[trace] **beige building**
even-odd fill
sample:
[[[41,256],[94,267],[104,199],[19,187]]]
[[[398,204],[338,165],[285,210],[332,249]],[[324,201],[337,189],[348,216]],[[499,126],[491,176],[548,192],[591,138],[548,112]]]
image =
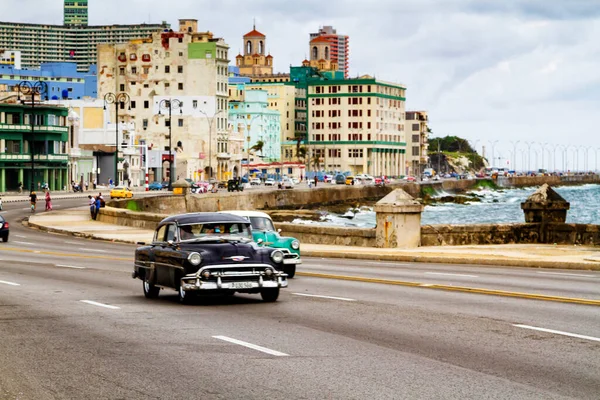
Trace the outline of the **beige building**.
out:
[[[255,25],[252,31],[243,36],[243,41],[244,55],[238,54],[236,58],[236,64],[239,69],[240,75],[249,76],[273,75],[273,56],[266,53],[266,36],[258,31],[257,31]]]
[[[312,81],[308,84],[308,141],[307,145],[309,171],[344,172],[349,171],[353,174],[362,174],[396,176],[406,174],[406,146],[404,114],[405,110],[405,87],[399,84],[384,82],[369,76],[364,76],[357,79]]]
[[[407,152],[406,158],[409,169],[407,174],[415,176],[422,174],[428,163],[428,115],[426,111],[406,111],[406,124]]]
[[[174,155],[176,169],[173,178],[207,179],[212,176],[219,179],[240,174],[241,159],[238,142],[230,137],[228,123],[228,45],[220,38],[215,38],[211,32],[197,32],[197,20],[180,20],[179,32],[171,31],[152,34],[151,38],[131,41],[123,44],[98,46],[98,97],[102,98],[109,93],[128,93],[131,99],[130,104],[119,107],[119,122],[135,122],[137,127],[135,143],[146,143],[153,150],[163,151],[162,178],[168,177],[169,130],[172,132],[171,150]],[[170,99],[179,100],[183,106],[172,109],[172,121],[168,120],[169,110],[166,105]]]

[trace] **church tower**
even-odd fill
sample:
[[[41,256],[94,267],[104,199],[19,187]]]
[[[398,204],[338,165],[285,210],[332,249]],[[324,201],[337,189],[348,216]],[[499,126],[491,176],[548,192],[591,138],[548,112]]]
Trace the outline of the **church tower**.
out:
[[[322,36],[317,36],[310,41],[310,60],[309,62],[310,66],[316,68],[321,71],[337,71],[338,67],[337,61],[332,61],[331,50],[331,45],[330,41],[326,38]]]
[[[273,58],[270,54],[266,54],[266,36],[258,31],[257,31],[255,25],[252,30],[243,36],[243,55],[239,54],[236,58],[236,64],[239,68],[240,75],[256,77],[263,75],[271,75],[273,72]]]

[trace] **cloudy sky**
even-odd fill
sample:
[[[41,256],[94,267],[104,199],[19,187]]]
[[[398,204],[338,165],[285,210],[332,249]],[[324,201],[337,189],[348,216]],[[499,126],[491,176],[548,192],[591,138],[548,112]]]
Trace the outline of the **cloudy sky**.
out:
[[[600,0],[309,0],[248,0],[90,0],[90,24],[120,24],[167,21],[176,27],[178,18],[197,18],[201,30],[209,30],[225,38],[231,48],[231,60],[242,47],[242,35],[251,30],[253,18],[257,20],[257,29],[267,35],[267,48],[275,58],[275,68],[282,73],[291,65],[298,65],[308,53],[308,35],[323,25],[332,25],[341,33],[350,35],[351,75],[371,74],[379,78],[407,85],[407,109],[428,110],[434,136],[457,135],[476,142],[479,152],[484,144],[489,158],[493,141],[495,157],[504,165],[514,147],[512,142],[519,141],[516,149],[525,149],[525,158],[530,153],[524,142],[535,142],[531,147],[532,164],[541,164],[541,153],[534,153],[543,144],[581,146],[579,150],[570,149],[567,157],[571,170],[578,150],[580,169],[584,166],[584,153],[588,151],[589,168],[595,168],[597,150],[600,144]],[[62,24],[62,0],[2,0],[2,21]],[[545,167],[552,167],[553,149],[545,153]],[[562,164],[560,147],[556,151],[557,167]],[[523,156],[518,151],[517,168],[523,161]]]

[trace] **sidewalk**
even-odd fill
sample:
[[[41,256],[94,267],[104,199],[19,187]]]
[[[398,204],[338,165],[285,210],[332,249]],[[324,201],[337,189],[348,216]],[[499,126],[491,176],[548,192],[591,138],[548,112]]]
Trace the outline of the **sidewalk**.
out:
[[[600,248],[588,246],[522,245],[511,244],[507,245],[461,246],[434,246],[411,249],[388,249],[308,244],[302,244],[302,255],[306,257],[315,257],[361,259],[389,261],[463,264],[474,264],[491,266],[571,269],[600,270]],[[39,213],[30,217],[28,225],[42,230],[88,238],[126,243],[152,242],[153,231],[109,224],[91,220],[87,206],[74,209]]]
[[[51,196],[53,200],[86,198],[90,195],[95,195],[99,193],[104,193],[104,196],[109,197],[108,195],[111,189],[103,186],[97,186],[97,188],[88,190],[83,192],[63,191],[51,191]],[[25,190],[20,194],[17,192],[10,192],[0,193],[0,197],[3,203],[9,203],[29,201],[29,190]],[[146,193],[145,188],[143,187],[136,187],[131,190],[135,193]],[[39,199],[43,200],[44,190],[36,191]]]

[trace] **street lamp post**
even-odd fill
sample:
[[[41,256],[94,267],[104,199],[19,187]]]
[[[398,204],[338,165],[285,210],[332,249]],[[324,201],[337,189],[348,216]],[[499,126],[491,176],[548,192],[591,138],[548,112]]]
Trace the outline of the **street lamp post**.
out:
[[[168,110],[169,124],[169,185],[168,190],[171,191],[172,189],[173,178],[172,169],[173,158],[172,153],[172,113],[173,109],[181,111],[180,112],[182,115],[182,102],[177,99],[162,99],[159,104],[159,115],[161,115],[161,110]]]
[[[536,143],[532,141],[525,141],[524,143],[527,145],[528,149],[528,172],[531,172],[531,146]]]
[[[124,105],[130,103],[130,97],[127,93],[121,92],[116,94],[109,92],[104,97],[104,110],[106,110],[106,104],[115,104],[115,149],[114,172],[114,185],[118,186],[119,182],[118,171],[118,153],[119,147],[118,138],[119,128],[118,119],[118,115],[119,105],[124,109]]]
[[[516,165],[517,151],[517,147],[520,142],[519,140],[515,141],[511,141],[511,142],[513,145],[513,168],[515,171],[516,174]]]
[[[30,118],[31,136],[30,144],[31,162],[31,176],[30,191],[33,192],[35,188],[34,179],[34,173],[35,169],[34,164],[34,155],[35,123],[35,95],[40,95],[40,101],[43,94],[47,96],[47,84],[42,81],[31,82],[29,81],[22,81],[17,86],[18,97],[20,101],[20,94],[29,95],[31,96],[31,114]],[[22,104],[25,104],[25,100],[21,100]]]
[[[494,158],[495,160],[495,147],[498,142],[500,142],[497,140],[493,140],[495,141],[489,141],[490,144],[492,148],[492,155],[491,160],[492,158],[492,163],[491,167],[493,168]]]
[[[547,145],[548,147],[548,143],[546,142],[540,144],[541,148],[541,157],[542,155],[541,164],[541,169],[545,169],[544,166],[544,159],[546,148]]]
[[[201,110],[198,111],[205,116],[209,125],[209,179],[213,178],[212,161],[212,125],[217,115],[223,112],[223,110],[219,110],[215,112],[212,117],[209,117],[208,114]]]

